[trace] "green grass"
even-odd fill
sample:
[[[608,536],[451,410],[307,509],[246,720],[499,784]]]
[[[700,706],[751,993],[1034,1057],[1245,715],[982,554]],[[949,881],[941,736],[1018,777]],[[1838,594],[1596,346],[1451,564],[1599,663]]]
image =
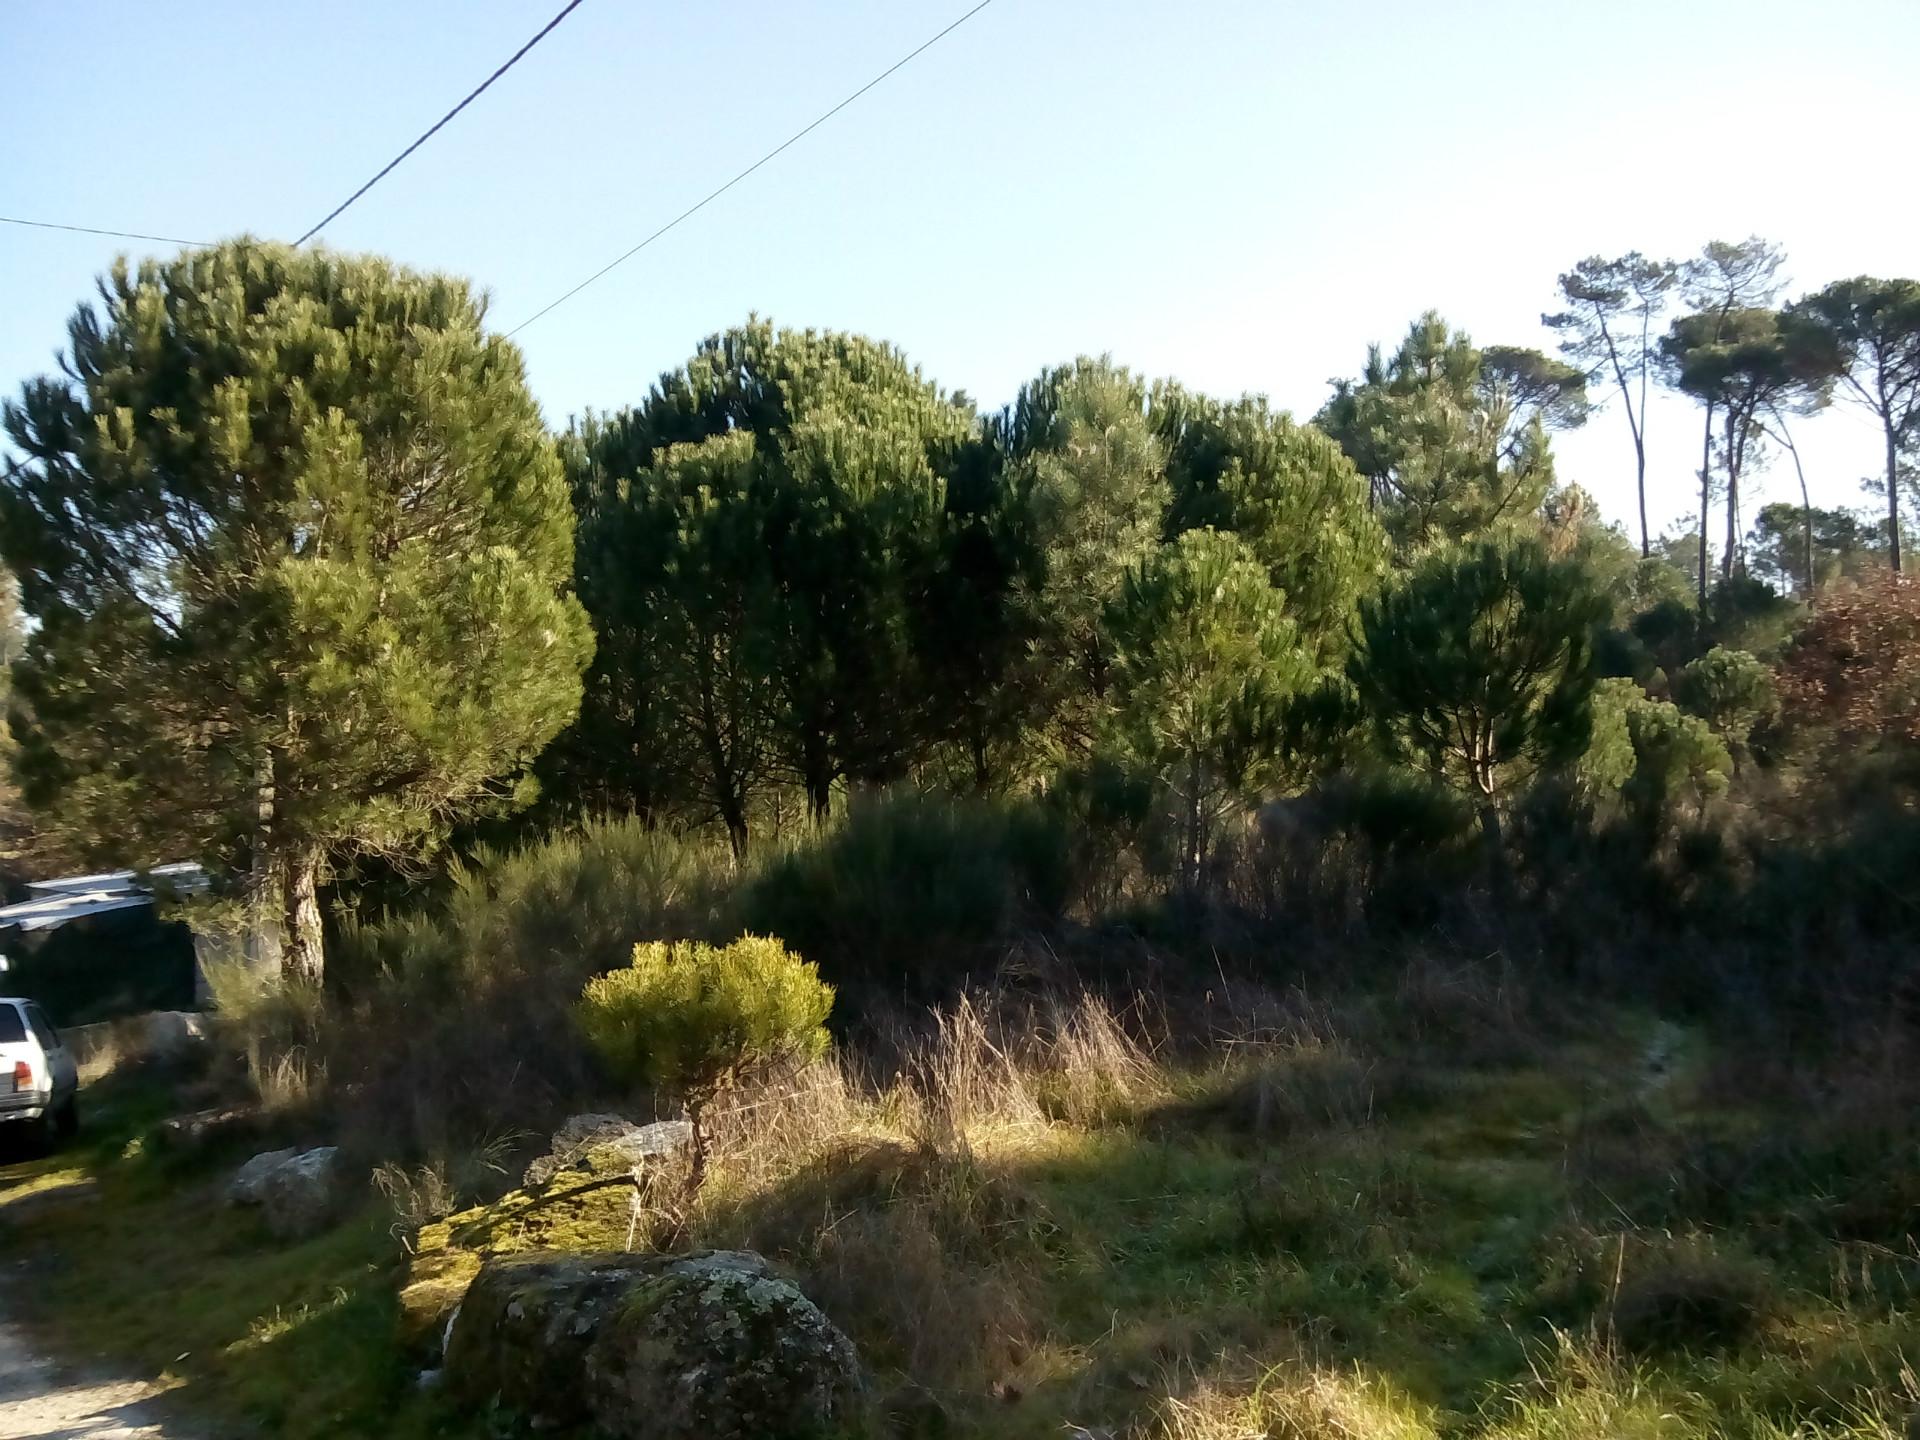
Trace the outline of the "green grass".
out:
[[[850,1099],[813,1129],[773,1112],[722,1161],[693,1225],[699,1241],[757,1246],[791,1270],[863,1349],[883,1399],[907,1385],[937,1395],[955,1436],[1039,1440],[1077,1426],[1138,1440],[1469,1440],[1819,1440],[1898,1440],[1920,1395],[1920,1152],[1904,1113],[1866,1142],[1817,1107],[1794,1111],[1707,1085],[1714,1054],[1701,1034],[1618,1020],[1549,1045],[1528,1062],[1368,1065],[1344,1050],[1272,1047],[1258,1088],[1246,1059],[1088,1075],[1038,1068],[1028,1103],[977,1116],[930,1142],[900,1095]],[[34,1285],[42,1301],[31,1319],[52,1344],[170,1380],[185,1404],[286,1437],[481,1433],[421,1395],[395,1337],[404,1255],[375,1207],[317,1240],[282,1248],[218,1200],[231,1161],[183,1169],[130,1144],[162,1102],[132,1087],[100,1097],[84,1149],[0,1171],[3,1244],[61,1257]],[[471,1266],[461,1247],[615,1243],[626,1213],[621,1191],[597,1191],[591,1206],[528,1210],[523,1196],[425,1232],[418,1241]],[[12,1197],[76,1177],[94,1180],[97,1199],[45,1199],[7,1223]]]
[[[153,1155],[141,1137],[168,1110],[165,1092],[136,1082],[105,1082],[86,1091],[86,1126],[77,1145],[51,1156],[19,1160],[0,1169],[0,1247],[36,1262],[9,1291],[8,1308],[50,1352],[159,1381],[175,1404],[218,1421],[290,1439],[433,1434],[434,1416],[410,1394],[413,1379],[394,1348],[396,1248],[387,1217],[372,1205],[317,1239],[288,1247],[269,1239],[256,1216],[226,1208],[221,1191],[237,1157],[226,1153],[192,1165]],[[43,1193],[56,1181],[90,1180],[89,1194]]]

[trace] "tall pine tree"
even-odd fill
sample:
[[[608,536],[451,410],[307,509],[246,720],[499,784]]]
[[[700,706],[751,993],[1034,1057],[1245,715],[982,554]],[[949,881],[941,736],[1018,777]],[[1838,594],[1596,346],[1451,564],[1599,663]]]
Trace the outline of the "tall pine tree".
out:
[[[28,801],[58,813],[102,858],[137,864],[192,855],[245,872],[266,916],[283,932],[286,970],[317,981],[323,965],[318,886],[343,854],[418,852],[458,817],[516,798],[526,765],[575,712],[591,640],[583,612],[569,594],[573,529],[561,470],[511,344],[482,330],[482,306],[465,282],[358,257],[242,240],[129,269],[121,262],[73,317],[63,375],[31,381],[4,420],[25,461],[0,486],[0,548],[37,623],[18,671],[25,706],[20,767]]]
[[[894,347],[846,333],[781,331],[757,319],[704,341],[684,368],[664,375],[643,403],[594,425],[577,452],[576,495],[595,498],[582,512],[582,552],[599,558],[591,602],[604,649],[588,696],[622,696],[637,666],[660,669],[648,683],[655,694],[685,697],[702,682],[684,667],[706,662],[689,646],[685,604],[732,604],[744,629],[729,636],[728,663],[756,666],[764,684],[748,685],[745,671],[726,692],[755,711],[724,717],[730,732],[753,739],[754,776],[798,786],[815,818],[826,815],[835,786],[846,779],[885,781],[903,774],[951,725],[934,695],[914,613],[941,558],[945,471],[976,429],[972,411],[923,378]],[[712,814],[732,807],[718,798],[752,776],[715,771],[712,747],[693,746],[674,802]],[[727,820],[738,845],[745,839],[745,812]],[[711,590],[705,597],[686,591],[695,572]],[[693,733],[669,723],[681,743]]]
[[[1385,533],[1369,505],[1368,483],[1334,441],[1313,427],[1300,425],[1256,395],[1223,402],[1167,382],[1154,387],[1150,417],[1168,447],[1167,472],[1174,496],[1167,529],[1176,534],[1204,525],[1234,532],[1284,594],[1287,611],[1308,650],[1326,664],[1336,664],[1343,657],[1357,600],[1376,585],[1388,559]]]
[[[1335,439],[1372,484],[1379,515],[1402,555],[1415,556],[1438,544],[1473,539],[1493,529],[1531,523],[1555,483],[1548,431],[1580,424],[1586,415],[1584,374],[1536,352],[1506,347],[1481,350],[1432,311],[1416,321],[1391,357],[1373,346],[1361,379],[1338,381],[1315,423]]]

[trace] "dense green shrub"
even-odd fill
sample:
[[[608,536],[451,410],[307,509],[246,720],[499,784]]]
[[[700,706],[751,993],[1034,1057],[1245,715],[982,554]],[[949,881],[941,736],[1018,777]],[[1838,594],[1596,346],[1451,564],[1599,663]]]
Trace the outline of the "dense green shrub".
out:
[[[572,1007],[588,978],[626,963],[636,941],[719,937],[738,931],[728,912],[735,871],[723,836],[684,836],[625,818],[588,823],[510,852],[485,851],[455,872],[443,904],[369,923],[343,925],[333,955],[334,1023],[321,1028],[326,1074],[342,1096],[350,1136],[381,1156],[422,1157],[495,1141],[504,1135],[547,1132],[569,1108],[591,1097],[597,1076],[580,1043]]]
[[[1756,725],[1774,716],[1779,711],[1779,700],[1771,670],[1749,652],[1717,646],[1683,668],[1673,679],[1673,698],[1687,711],[1702,718],[1724,739],[1735,761],[1741,756]]]
[[[1579,565],[1555,558],[1538,540],[1511,537],[1438,550],[1423,557],[1403,580],[1361,603],[1359,621],[1364,642],[1348,662],[1348,672],[1385,752],[1455,786],[1470,797],[1480,816],[1490,883],[1500,888],[1507,864],[1501,833],[1502,811],[1534,776],[1572,763],[1587,748],[1596,678],[1592,646],[1610,617],[1611,604]]]
[[[1613,678],[1600,681],[1594,692],[1592,725],[1586,749],[1572,767],[1571,777],[1582,796],[1600,802],[1619,796],[1642,834],[1655,835],[1666,832],[1678,818],[1697,813],[1703,804],[1726,790],[1732,765],[1727,746],[1700,717],[1685,713],[1668,701],[1651,698],[1631,679]],[[1725,675],[1743,670],[1739,661],[1728,665],[1715,661],[1714,672]],[[1696,683],[1706,686],[1704,671]]]
[[[485,851],[454,871],[449,895],[437,914],[393,917],[375,924],[349,928],[340,965],[356,977],[404,975],[423,980],[435,974],[466,986],[510,972],[537,973],[557,969],[575,977],[572,984],[622,963],[638,940],[716,937],[731,928],[726,909],[736,870],[721,836],[684,835],[629,817],[590,822],[512,851]]]
[[[607,1068],[629,1085],[647,1085],[679,1096],[693,1125],[693,1189],[703,1177],[706,1153],[705,1110],[715,1095],[752,1073],[780,1064],[817,1058],[829,1044],[824,1025],[833,1004],[833,988],[820,980],[817,967],[790,954],[777,938],[748,935],[719,948],[699,941],[636,944],[631,965],[593,978],[584,989],[577,1011],[581,1028]]]
[[[1106,754],[1097,754],[1085,764],[1064,768],[1053,779],[1039,811],[1045,820],[1040,832],[1057,838],[1063,885],[1061,900],[1089,918],[1109,914],[1124,904],[1129,877],[1145,862],[1149,869],[1165,870],[1165,860],[1154,843],[1154,790],[1152,778]]]
[[[1725,912],[1713,918],[1783,946],[1792,960],[1820,954],[1818,973],[1828,973],[1841,961],[1862,958],[1835,942],[1841,936],[1909,940],[1920,930],[1920,917],[1912,898],[1913,875],[1920,874],[1920,759],[1896,751],[1854,759],[1827,777],[1826,794],[1795,804],[1798,831],[1756,848],[1750,893],[1725,897]],[[1910,957],[1901,963],[1910,978],[1915,973]],[[1920,994],[1909,977],[1908,990]]]
[[[1726,747],[1703,721],[1685,714],[1666,701],[1639,700],[1626,710],[1627,727],[1635,759],[1633,771],[1622,792],[1631,813],[1648,833],[1662,831],[1681,813],[1695,812],[1711,798],[1726,791],[1731,763]]]
[[[738,910],[747,929],[780,935],[839,982],[876,982],[913,992],[948,988],[991,959],[1022,919],[1055,913],[1065,886],[1065,842],[1050,816],[1031,806],[937,797],[907,790],[854,797],[834,824],[773,858],[744,883]]]
[[[1402,770],[1371,770],[1332,776],[1299,796],[1272,801],[1258,814],[1258,837],[1247,860],[1248,904],[1265,926],[1293,932],[1303,925],[1376,926],[1389,931],[1433,925],[1445,906],[1465,892],[1476,870],[1473,806],[1455,790]]]
[[[189,1009],[196,1003],[194,946],[187,925],[157,918],[151,907],[99,914],[76,920],[10,945],[12,969],[0,979],[0,989],[40,1001],[58,1025],[83,1024],[158,1009]]]

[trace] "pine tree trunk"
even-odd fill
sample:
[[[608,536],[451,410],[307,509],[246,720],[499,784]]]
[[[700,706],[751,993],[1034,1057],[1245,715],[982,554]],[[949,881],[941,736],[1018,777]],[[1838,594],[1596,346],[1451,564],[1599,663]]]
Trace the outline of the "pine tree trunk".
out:
[[[1701,503],[1697,553],[1698,565],[1697,588],[1699,606],[1704,618],[1708,591],[1708,527],[1710,515],[1711,445],[1714,408],[1710,402],[1707,407],[1703,435],[1703,458],[1700,472],[1701,486]]]
[[[824,738],[816,735],[807,738],[802,755],[803,774],[802,778],[811,820],[817,825],[825,824],[830,812],[832,775]]]
[[[1199,753],[1196,749],[1190,752],[1188,772],[1187,799],[1186,852],[1184,868],[1186,875],[1186,887],[1189,897],[1198,897],[1204,854],[1204,839],[1201,802],[1201,767]]]
[[[1476,754],[1470,758],[1470,773],[1480,798],[1479,809],[1483,854],[1490,892],[1496,904],[1503,907],[1511,896],[1501,821],[1497,804],[1490,738],[1480,738]]]
[[[1898,484],[1898,458],[1895,429],[1889,423],[1885,427],[1886,483],[1887,487],[1891,570],[1898,575],[1902,570],[1902,557],[1899,513]]]
[[[722,817],[727,829],[731,855],[736,862],[745,858],[749,843],[749,830],[747,820],[736,803],[722,806]]]
[[[1726,418],[1726,460],[1728,480],[1725,502],[1726,536],[1722,562],[1722,584],[1729,583],[1734,576],[1738,544],[1739,481],[1744,443],[1738,433],[1738,422],[1735,411],[1730,406]]]
[[[716,810],[720,810],[720,822],[726,826],[726,836],[736,861],[747,853],[747,797],[744,783],[735,773],[718,725],[712,717],[717,707],[706,705],[701,710],[701,743],[707,752],[707,763],[712,773],[712,793]]]
[[[1502,827],[1497,806],[1489,795],[1484,797],[1480,809],[1480,818],[1483,852],[1491,892],[1495,900],[1503,906],[1510,897],[1510,886],[1505,854]]]
[[[289,979],[319,985],[324,977],[324,943],[318,891],[323,856],[318,847],[308,846],[292,851],[284,860],[284,882],[286,942],[283,957],[283,973]]]
[[[283,869],[273,843],[277,801],[271,754],[263,754],[256,767],[256,806],[255,829],[251,838],[246,929],[242,951],[248,968],[259,976],[275,976],[281,972],[285,953],[285,931],[283,915]]]
[[[1634,436],[1637,466],[1637,490],[1640,527],[1642,539],[1641,550],[1643,559],[1650,558],[1651,552],[1645,481],[1646,459],[1644,440],[1636,425]]]
[[[686,1110],[691,1129],[690,1164],[687,1182],[686,1201],[689,1211],[705,1180],[707,1171],[709,1142],[704,1121],[706,1107],[704,1100],[687,1103]]]
[[[1805,584],[1805,598],[1810,607],[1816,603],[1817,597],[1816,591],[1812,512],[1809,491],[1800,457],[1787,427],[1781,422],[1780,429],[1793,462],[1802,498],[1802,515],[1803,529],[1802,544]]]
[[[1651,306],[1643,300],[1641,311],[1641,334],[1638,356],[1639,403],[1637,419],[1632,406],[1630,396],[1626,396],[1629,420],[1633,433],[1637,462],[1637,484],[1641,526],[1643,559],[1651,557],[1650,538],[1646,507],[1646,451],[1644,429],[1647,422],[1647,399],[1650,362],[1648,341],[1652,315]],[[1624,397],[1625,387],[1623,378],[1622,388]]]

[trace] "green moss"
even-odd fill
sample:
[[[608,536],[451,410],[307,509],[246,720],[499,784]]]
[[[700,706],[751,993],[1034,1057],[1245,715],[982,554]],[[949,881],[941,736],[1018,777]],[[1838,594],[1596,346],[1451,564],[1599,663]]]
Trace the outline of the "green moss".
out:
[[[488,1205],[474,1207],[423,1227],[414,1238],[397,1298],[397,1332],[404,1349],[427,1356],[487,1256],[540,1251],[583,1253],[623,1249],[631,1220],[631,1187],[600,1182],[625,1179],[626,1165],[614,1168],[565,1173],[548,1188],[533,1192],[516,1190]]]

